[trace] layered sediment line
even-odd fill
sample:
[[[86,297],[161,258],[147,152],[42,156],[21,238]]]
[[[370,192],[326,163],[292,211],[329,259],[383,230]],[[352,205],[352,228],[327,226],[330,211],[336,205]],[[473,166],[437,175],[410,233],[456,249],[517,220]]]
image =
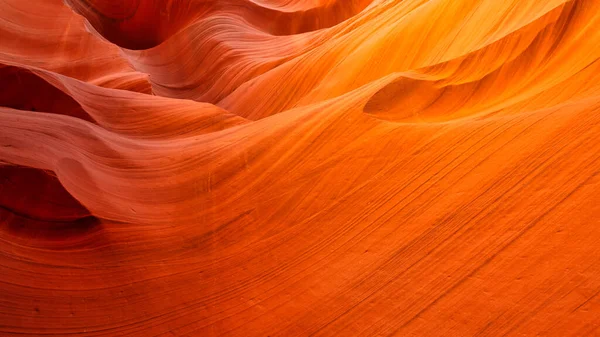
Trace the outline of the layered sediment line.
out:
[[[280,0],[31,0],[0,0],[0,336],[47,335],[128,336],[595,336],[600,316],[600,258],[597,242],[600,237],[600,80],[600,2],[593,0],[406,0],[402,1]]]

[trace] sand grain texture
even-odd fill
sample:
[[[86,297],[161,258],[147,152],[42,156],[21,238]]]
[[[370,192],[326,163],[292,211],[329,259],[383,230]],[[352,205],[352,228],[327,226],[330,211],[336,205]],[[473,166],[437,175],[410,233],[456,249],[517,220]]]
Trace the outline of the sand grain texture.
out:
[[[600,0],[139,0],[0,0],[0,336],[600,336]]]

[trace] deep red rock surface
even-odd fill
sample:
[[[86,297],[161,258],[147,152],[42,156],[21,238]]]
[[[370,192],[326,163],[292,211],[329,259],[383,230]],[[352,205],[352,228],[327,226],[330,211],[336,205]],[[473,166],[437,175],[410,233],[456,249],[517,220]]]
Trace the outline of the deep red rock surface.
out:
[[[595,0],[356,0],[0,0],[0,336],[597,336],[600,321],[600,2]]]

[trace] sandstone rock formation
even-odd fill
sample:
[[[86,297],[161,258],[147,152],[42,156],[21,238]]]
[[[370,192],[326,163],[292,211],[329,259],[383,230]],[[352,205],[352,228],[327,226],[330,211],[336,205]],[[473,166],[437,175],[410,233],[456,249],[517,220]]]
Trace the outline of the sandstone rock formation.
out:
[[[600,336],[600,0],[0,0],[0,336]]]

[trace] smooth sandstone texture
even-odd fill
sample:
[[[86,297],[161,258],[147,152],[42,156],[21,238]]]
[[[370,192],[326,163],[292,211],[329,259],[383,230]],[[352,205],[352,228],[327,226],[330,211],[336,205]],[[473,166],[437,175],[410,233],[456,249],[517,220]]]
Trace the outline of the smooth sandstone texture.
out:
[[[600,336],[600,0],[79,0],[0,0],[0,336]]]

